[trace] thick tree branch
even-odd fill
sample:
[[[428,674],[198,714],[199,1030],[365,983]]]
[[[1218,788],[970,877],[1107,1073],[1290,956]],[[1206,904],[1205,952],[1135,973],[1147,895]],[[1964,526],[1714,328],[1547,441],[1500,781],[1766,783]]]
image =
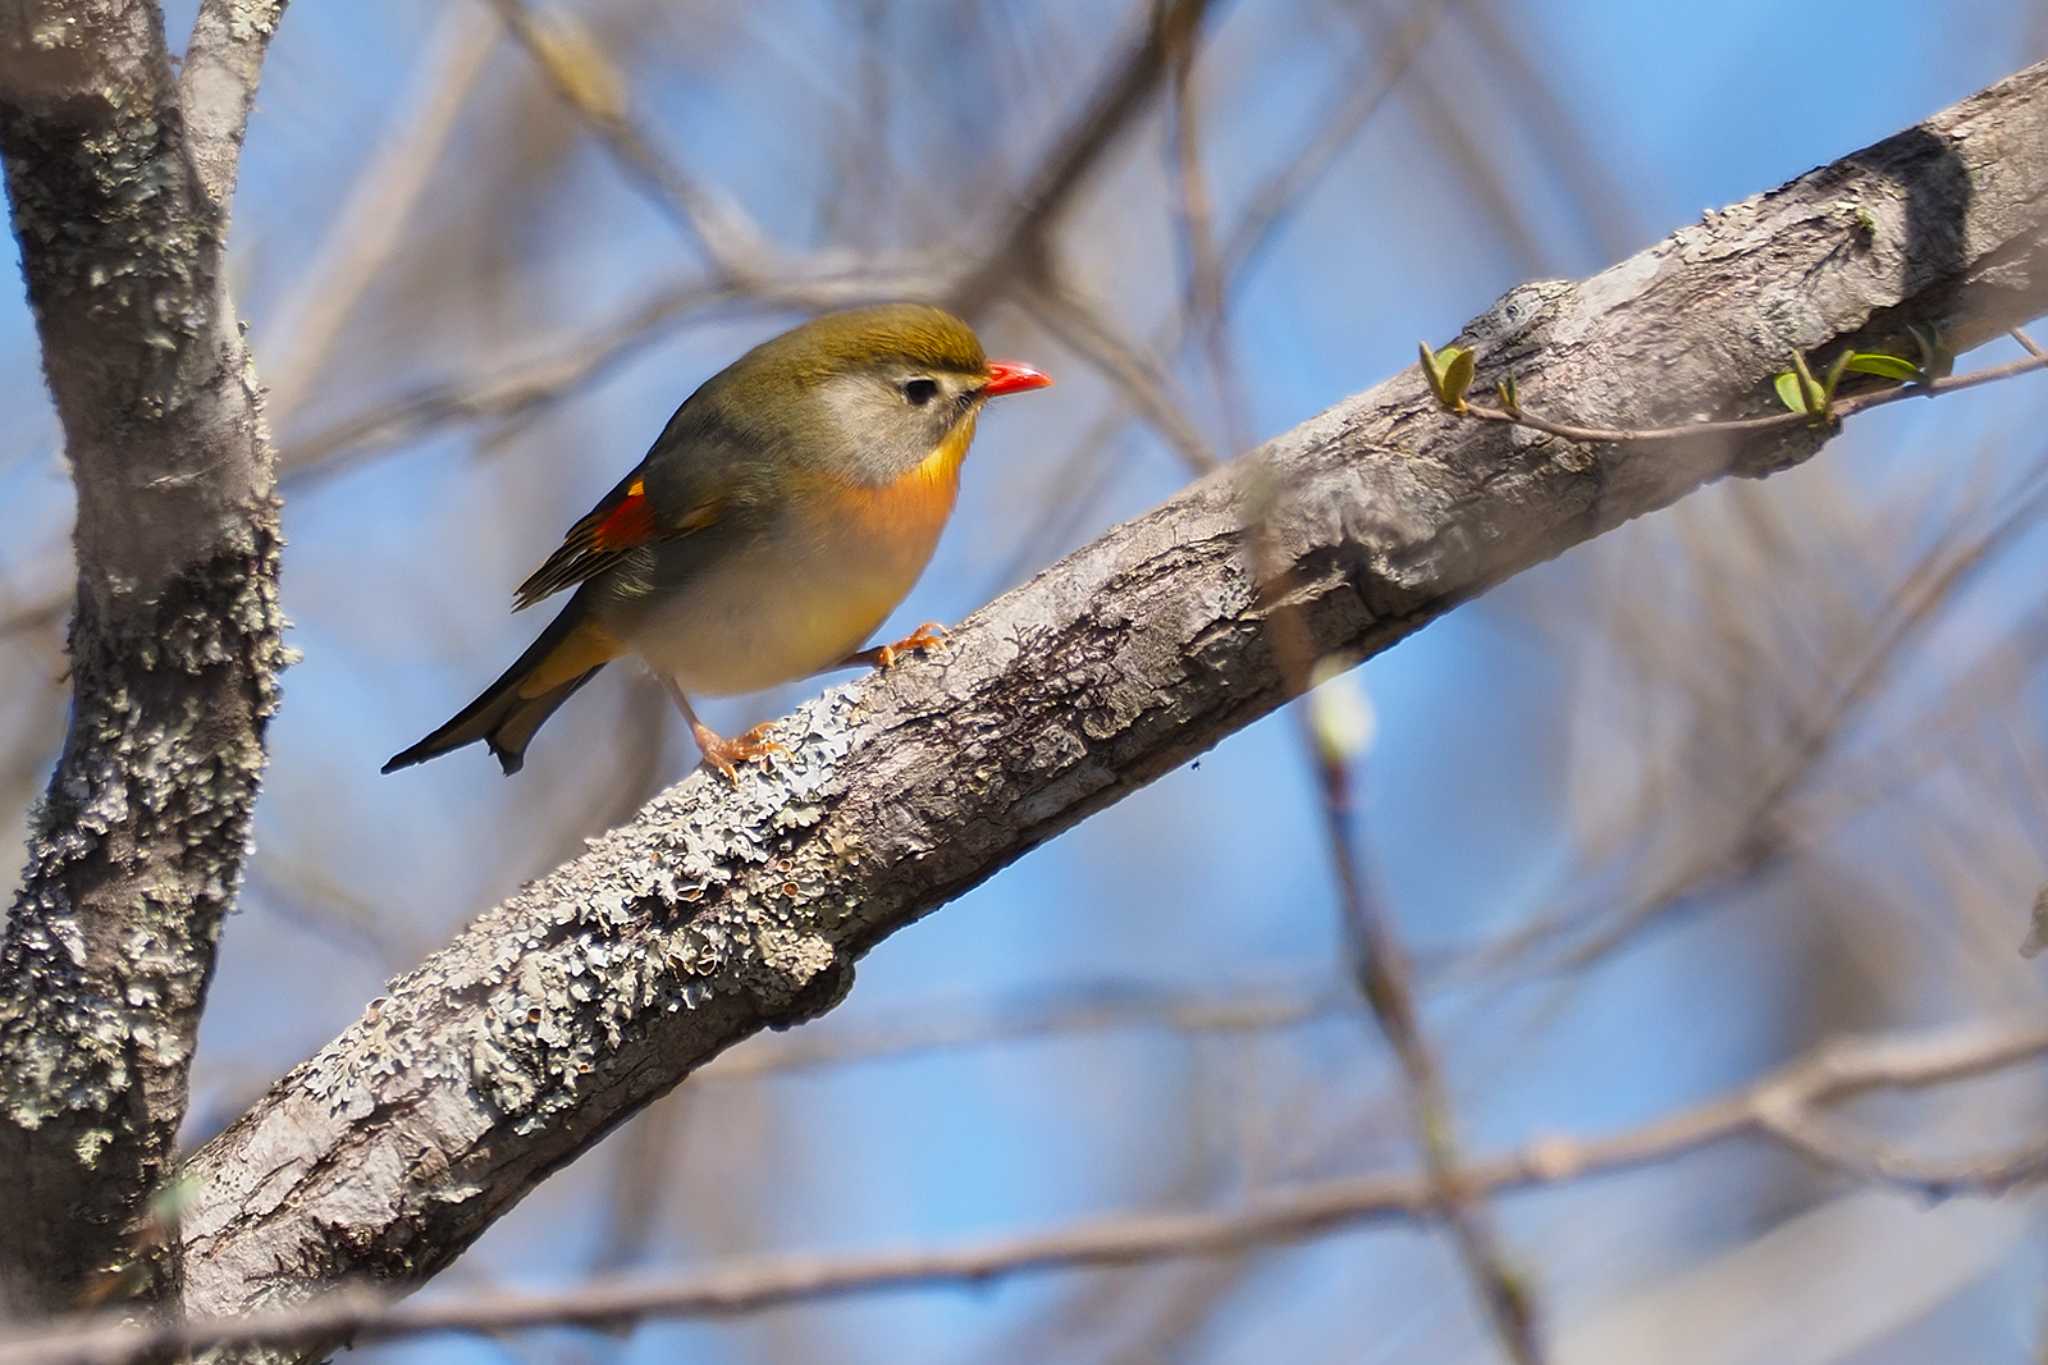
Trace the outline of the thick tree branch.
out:
[[[1377,652],[1509,575],[1728,473],[1762,476],[1807,459],[1827,437],[1819,430],[1722,433],[1651,445],[1591,445],[1442,413],[1412,370],[1339,405],[1108,535],[966,621],[943,655],[829,692],[778,726],[790,760],[731,789],[693,775],[579,858],[482,917],[192,1159],[195,1193],[184,1223],[191,1307],[214,1315],[289,1305],[353,1275],[403,1290],[435,1273],[547,1174],[741,1036],[806,1020],[838,1001],[862,952],[1057,834],[1272,710],[1290,695],[1266,630],[1272,611],[1293,612],[1316,654],[1354,660]],[[1566,422],[1609,426],[1764,413],[1788,351],[1889,343],[1907,322],[1935,325],[1964,349],[2048,309],[2048,65],[2031,68],[1914,129],[1707,219],[1592,279],[1517,288],[1463,334],[1479,354],[1481,384],[1513,371],[1526,398]],[[1262,586],[1246,570],[1251,535],[1284,571]]]
[[[272,459],[256,386],[226,287],[224,235],[236,153],[260,61],[281,4],[209,0],[201,8],[183,107],[156,6],[143,0],[24,0],[0,13],[0,149],[29,298],[77,486],[77,612],[70,637],[74,698],[70,729],[46,799],[33,816],[25,882],[0,940],[0,1266],[0,1306],[66,1307],[83,1293],[161,1295],[177,1284],[176,1242],[146,1226],[185,1105],[187,1069],[220,924],[239,877],[281,655]]]

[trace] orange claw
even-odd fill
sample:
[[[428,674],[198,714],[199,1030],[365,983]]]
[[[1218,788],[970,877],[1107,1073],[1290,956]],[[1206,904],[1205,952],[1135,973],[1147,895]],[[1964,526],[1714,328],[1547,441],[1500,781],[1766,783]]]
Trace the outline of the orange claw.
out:
[[[910,635],[892,644],[886,644],[865,652],[879,668],[886,670],[894,666],[900,654],[911,652],[922,652],[941,644],[951,633],[938,622],[928,622],[921,625]]]
[[[787,747],[773,740],[762,738],[763,732],[770,728],[772,722],[763,722],[737,738],[723,739],[705,727],[696,727],[696,738],[703,753],[702,761],[716,769],[734,786],[738,785],[737,763],[777,754],[788,755]]]

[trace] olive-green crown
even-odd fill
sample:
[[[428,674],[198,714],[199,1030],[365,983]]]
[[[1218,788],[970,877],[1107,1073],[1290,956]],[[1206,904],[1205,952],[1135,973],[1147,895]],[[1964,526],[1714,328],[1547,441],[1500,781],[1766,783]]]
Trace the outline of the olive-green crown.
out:
[[[945,310],[923,304],[899,303],[824,314],[757,347],[746,360],[785,370],[807,383],[857,369],[894,363],[953,374],[979,375],[987,368],[983,348],[971,327]]]

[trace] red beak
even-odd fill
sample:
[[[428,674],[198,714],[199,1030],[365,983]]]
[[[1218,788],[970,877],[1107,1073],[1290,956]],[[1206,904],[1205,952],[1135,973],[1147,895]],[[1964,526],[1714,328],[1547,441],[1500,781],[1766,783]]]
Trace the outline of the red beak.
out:
[[[1053,382],[1050,376],[1030,366],[1016,362],[992,361],[987,364],[988,381],[983,390],[984,396],[995,397],[1049,387]]]

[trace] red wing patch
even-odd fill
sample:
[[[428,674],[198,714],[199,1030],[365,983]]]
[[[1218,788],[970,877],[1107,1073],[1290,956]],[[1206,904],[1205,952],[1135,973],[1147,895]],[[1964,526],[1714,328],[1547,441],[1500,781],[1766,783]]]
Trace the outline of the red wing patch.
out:
[[[645,494],[643,481],[635,479],[629,486],[623,498],[590,529],[590,541],[593,547],[601,552],[621,550],[644,544],[654,537],[655,526],[652,508]]]
[[[514,610],[521,610],[558,591],[584,581],[616,563],[632,549],[696,530],[715,522],[719,510],[714,503],[692,510],[672,531],[664,532],[658,525],[642,479],[634,476],[569,529],[561,546],[516,590]]]

